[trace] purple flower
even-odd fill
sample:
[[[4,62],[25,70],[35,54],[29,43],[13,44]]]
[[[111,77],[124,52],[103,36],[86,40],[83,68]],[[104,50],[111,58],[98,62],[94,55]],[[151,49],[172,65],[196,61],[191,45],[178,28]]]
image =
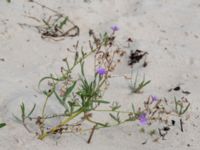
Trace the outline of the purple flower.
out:
[[[113,31],[114,32],[118,31],[119,29],[120,28],[116,25],[113,25],[111,28]]]
[[[152,102],[154,102],[158,100],[158,97],[156,96],[151,96]]]
[[[98,70],[97,68],[97,72],[99,75],[103,75],[106,74],[106,70],[103,68],[99,68]]]
[[[141,115],[140,113],[138,120],[139,118],[140,125],[146,125],[148,122],[148,120],[146,116],[146,113],[142,113]]]

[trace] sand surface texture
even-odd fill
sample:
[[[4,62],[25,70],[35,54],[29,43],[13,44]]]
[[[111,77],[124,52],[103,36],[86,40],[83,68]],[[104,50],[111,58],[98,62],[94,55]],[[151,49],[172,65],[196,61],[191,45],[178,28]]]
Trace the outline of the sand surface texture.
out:
[[[25,0],[13,0],[10,4],[4,0],[0,0],[0,122],[6,122],[8,125],[0,130],[0,150],[88,150],[141,150],[145,149],[150,150],[182,150],[186,149],[197,150],[200,148],[199,137],[200,139],[200,121],[199,116],[200,96],[199,97],[200,82],[200,0],[194,0],[93,0],[42,0],[40,2],[70,17],[80,28],[80,36],[74,38],[66,37],[63,41],[44,40],[35,28],[19,25],[21,24],[38,25],[38,21],[27,16],[32,16],[41,19],[53,13]],[[147,60],[149,65],[145,68],[139,67],[139,71],[142,76],[145,72],[145,75],[151,82],[144,90],[143,94],[135,94],[131,95],[127,82],[124,78],[118,78],[112,79],[111,86],[105,96],[105,97],[116,100],[122,104],[124,109],[128,109],[130,102],[137,104],[141,103],[151,94],[161,97],[166,97],[173,100],[173,96],[180,97],[184,95],[180,92],[169,92],[167,90],[180,84],[183,89],[191,92],[187,97],[191,104],[189,112],[190,117],[188,121],[184,123],[184,132],[181,132],[178,125],[166,136],[166,140],[160,140],[156,143],[148,136],[139,132],[137,125],[132,123],[108,129],[104,129],[96,131],[91,143],[87,145],[88,134],[77,135],[75,134],[66,134],[59,138],[47,138],[43,141],[38,140],[34,134],[28,133],[24,127],[15,121],[13,114],[20,116],[19,105],[23,100],[30,109],[34,103],[43,104],[44,100],[44,96],[38,93],[37,84],[42,77],[51,73],[58,73],[64,57],[68,56],[67,48],[70,47],[79,39],[83,44],[87,42],[89,29],[93,29],[96,32],[102,33],[109,30],[113,24],[117,25],[121,28],[117,33],[119,41],[124,42],[128,37],[132,37],[135,43],[132,49],[141,49],[149,53]],[[127,64],[127,55],[123,60],[121,64],[115,72],[116,75],[130,74],[130,68]],[[88,76],[92,75],[89,63],[87,72]],[[52,104],[48,109],[52,112],[55,108]]]

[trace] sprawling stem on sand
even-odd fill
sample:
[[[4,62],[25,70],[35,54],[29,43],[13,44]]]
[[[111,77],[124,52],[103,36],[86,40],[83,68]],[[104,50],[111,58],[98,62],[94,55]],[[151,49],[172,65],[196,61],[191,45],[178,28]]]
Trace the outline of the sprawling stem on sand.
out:
[[[68,123],[80,114],[84,111],[84,109],[80,109],[78,112],[67,118],[62,121],[58,126],[54,127],[49,131],[42,134],[37,138],[41,140],[42,140],[47,136],[50,134],[52,134],[59,129]]]

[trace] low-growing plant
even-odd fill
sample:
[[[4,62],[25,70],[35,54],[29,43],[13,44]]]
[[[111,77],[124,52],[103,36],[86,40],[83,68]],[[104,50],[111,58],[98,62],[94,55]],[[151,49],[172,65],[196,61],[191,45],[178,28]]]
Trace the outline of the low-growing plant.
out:
[[[136,75],[136,76],[133,82],[133,75],[132,75],[129,87],[130,88],[132,93],[141,93],[142,91],[141,90],[151,82],[150,80],[146,81],[145,79],[145,75],[143,78],[143,80],[138,83],[138,71]]]
[[[92,30],[88,31],[91,38],[89,41],[89,50],[87,51],[80,47],[79,42],[68,51],[73,53],[74,59],[72,63],[69,59],[71,57],[64,58],[63,60],[66,65],[65,67],[61,67],[61,71],[60,75],[51,74],[48,76],[44,77],[40,80],[38,85],[40,89],[46,97],[40,114],[37,116],[32,116],[36,106],[36,104],[27,114],[24,102],[20,105],[21,113],[21,119],[17,118],[25,127],[29,131],[31,131],[26,123],[27,120],[34,121],[38,127],[36,132],[38,139],[42,140],[48,136],[56,134],[71,133],[80,133],[90,131],[90,135],[87,142],[90,143],[94,133],[98,129],[116,126],[129,122],[133,122],[137,121],[142,127],[148,126],[157,121],[164,123],[167,127],[168,123],[168,116],[173,115],[180,116],[172,109],[168,108],[168,101],[165,99],[160,99],[155,96],[149,96],[147,100],[144,103],[143,107],[135,107],[133,103],[130,107],[130,111],[125,111],[121,110],[121,105],[117,102],[113,102],[103,97],[104,93],[110,84],[109,79],[112,78],[112,74],[118,64],[126,52],[116,43],[116,32],[120,29],[116,26],[112,26],[112,32],[101,34],[98,37]],[[46,110],[49,100],[54,98],[63,107],[63,112],[59,114],[53,114],[47,115],[48,113]],[[87,60],[90,58],[94,58],[93,76],[89,78],[85,71]],[[110,121],[103,121],[93,116],[98,113],[104,113],[106,118],[109,117]],[[145,79],[139,86],[135,86],[136,92],[140,91],[140,90],[151,81],[145,82]],[[41,87],[45,82],[48,86],[47,90],[42,90]],[[59,123],[56,124],[50,121],[55,118],[59,119]],[[79,74],[75,73],[79,68]],[[102,109],[102,105],[105,105],[105,109]],[[106,107],[107,104],[110,107]]]
[[[175,104],[175,109],[176,115],[177,113],[180,118],[180,126],[182,133],[183,131],[183,122],[182,117],[186,112],[190,106],[190,104],[187,99],[183,97],[179,100],[176,99],[176,97],[174,98]]]
[[[175,112],[180,116],[182,116],[188,109],[190,105],[190,104],[186,98],[182,98],[181,100],[177,100],[175,96],[174,100],[175,102]]]
[[[26,119],[30,118],[30,117],[35,109],[36,105],[35,103],[33,107],[31,110],[27,115],[26,113],[26,109],[24,108],[26,108],[24,103],[22,102],[20,106],[21,115],[21,119],[14,115],[13,115],[16,120],[24,125],[25,128],[30,132],[30,131],[25,122]]]

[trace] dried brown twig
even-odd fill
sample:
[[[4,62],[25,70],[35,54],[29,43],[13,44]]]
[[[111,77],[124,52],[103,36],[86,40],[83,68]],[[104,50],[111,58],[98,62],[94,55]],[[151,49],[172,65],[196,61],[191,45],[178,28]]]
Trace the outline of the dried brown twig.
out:
[[[41,20],[35,17],[31,16],[25,16],[36,21],[40,23],[40,24],[43,23],[42,25],[35,26],[26,24],[24,23],[20,23],[18,24],[22,27],[29,27],[36,28],[41,35],[41,38],[44,39],[51,39],[55,41],[59,41],[64,39],[66,37],[74,37],[79,35],[80,30],[78,26],[67,16],[53,9],[34,0],[30,0],[28,1],[36,4],[54,13],[54,15],[49,16],[47,19],[43,19]]]

